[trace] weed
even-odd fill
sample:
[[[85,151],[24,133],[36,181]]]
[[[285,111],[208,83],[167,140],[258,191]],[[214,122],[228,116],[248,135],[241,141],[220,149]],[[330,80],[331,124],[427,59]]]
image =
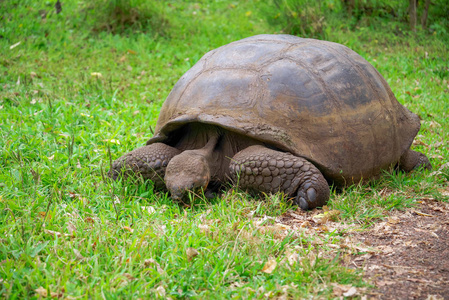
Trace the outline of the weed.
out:
[[[97,0],[90,3],[83,8],[87,16],[94,20],[94,31],[100,31],[105,30],[110,33],[115,34],[120,34],[132,32],[144,32],[155,37],[160,36],[165,36],[169,30],[170,23],[163,9],[164,5],[164,1],[153,1],[151,2],[139,0],[128,1],[120,0]]]

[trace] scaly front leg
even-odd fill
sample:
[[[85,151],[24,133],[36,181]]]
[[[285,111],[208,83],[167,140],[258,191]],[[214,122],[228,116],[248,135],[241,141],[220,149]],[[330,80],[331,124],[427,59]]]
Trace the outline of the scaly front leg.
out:
[[[133,174],[140,176],[144,179],[149,179],[154,182],[154,186],[158,188],[165,188],[164,177],[166,168],[169,162],[174,156],[178,155],[181,151],[177,149],[162,143],[155,143],[134,150],[125,154],[113,162],[111,170],[110,169],[107,175],[115,180],[121,176],[126,177]]]
[[[239,152],[231,159],[230,168],[231,177],[241,188],[270,193],[281,191],[290,196],[295,196],[294,202],[304,210],[311,209],[326,204],[330,196],[329,185],[319,170],[312,164],[303,158],[295,156],[289,153],[272,150],[260,145],[251,146]]]

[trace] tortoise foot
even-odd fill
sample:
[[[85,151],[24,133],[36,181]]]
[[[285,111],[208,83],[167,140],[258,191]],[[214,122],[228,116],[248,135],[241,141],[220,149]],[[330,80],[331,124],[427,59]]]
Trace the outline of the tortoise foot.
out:
[[[300,186],[297,191],[295,202],[301,209],[305,210],[312,209],[316,207],[320,207],[326,204],[330,196],[330,192],[328,183],[318,169],[314,168],[317,170],[310,170],[305,173],[302,178]]]
[[[413,170],[421,167],[428,170],[431,170],[432,168],[431,164],[428,158],[423,154],[419,152],[408,149],[401,157],[399,163],[399,168],[406,172],[409,172]]]
[[[295,156],[291,154],[273,150],[262,146],[251,146],[239,152],[231,159],[230,168],[231,179],[238,184],[241,188],[256,191],[271,193],[282,191],[289,196],[295,197],[295,203],[305,210],[324,205],[329,200],[329,186],[320,171],[312,164],[303,158]]]
[[[180,150],[174,148],[162,143],[155,143],[150,145],[144,146],[127,153],[113,162],[112,167],[108,172],[108,176],[115,180],[121,177],[126,178],[127,176],[134,175],[141,176],[144,180],[149,179],[154,182],[155,187],[165,187],[164,180],[165,170],[170,160],[176,155],[180,153]]]

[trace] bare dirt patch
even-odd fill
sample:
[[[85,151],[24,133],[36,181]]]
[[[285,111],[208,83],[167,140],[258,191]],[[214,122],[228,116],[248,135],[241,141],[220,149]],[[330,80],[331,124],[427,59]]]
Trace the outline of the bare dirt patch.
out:
[[[449,203],[428,198],[420,200],[417,206],[403,211],[394,211],[385,219],[364,230],[356,224],[345,224],[338,221],[339,212],[326,209],[307,212],[299,211],[288,211],[283,215],[277,218],[274,225],[266,225],[260,226],[260,230],[266,231],[270,229],[275,233],[279,233],[279,238],[284,238],[289,231],[298,234],[313,235],[316,239],[312,242],[320,247],[327,246],[330,250],[322,251],[317,254],[323,257],[334,257],[338,255],[342,260],[342,264],[353,269],[363,270],[363,278],[374,288],[356,288],[332,283],[335,296],[340,298],[350,292],[350,288],[355,289],[352,296],[358,296],[364,299],[423,299],[432,300],[449,299]],[[341,239],[326,242],[325,232],[336,232],[341,235]],[[265,218],[261,218],[256,224],[265,224]]]
[[[358,233],[351,233],[352,237],[375,250],[374,252],[355,256],[349,261],[348,266],[354,268],[363,268],[365,279],[376,287],[367,291],[367,296],[376,299],[449,299],[449,204],[444,202],[438,202],[431,199],[423,199],[417,207],[400,212],[395,212],[385,221],[377,224],[367,231]]]

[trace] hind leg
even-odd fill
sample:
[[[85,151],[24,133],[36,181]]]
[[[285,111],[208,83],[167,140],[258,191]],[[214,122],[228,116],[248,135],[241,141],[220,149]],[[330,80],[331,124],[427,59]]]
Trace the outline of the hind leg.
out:
[[[154,182],[155,187],[160,188],[165,187],[164,179],[165,171],[169,161],[175,156],[179,154],[182,151],[162,143],[155,143],[150,145],[144,146],[127,153],[113,162],[112,166],[107,175],[115,180],[121,176],[126,177],[130,175],[136,175],[140,176],[144,179],[149,179]]]
[[[312,164],[303,158],[295,156],[289,153],[272,150],[262,146],[251,146],[239,152],[231,159],[230,168],[230,172],[231,178],[243,188],[262,192],[273,193],[281,191],[290,196],[296,197],[294,202],[304,210],[311,209],[326,204],[330,196],[329,185],[319,170]]]
[[[408,172],[412,171],[414,169],[421,167],[428,170],[432,169],[432,167],[428,158],[423,154],[419,152],[408,149],[401,157],[399,162],[399,166],[403,171]]]

